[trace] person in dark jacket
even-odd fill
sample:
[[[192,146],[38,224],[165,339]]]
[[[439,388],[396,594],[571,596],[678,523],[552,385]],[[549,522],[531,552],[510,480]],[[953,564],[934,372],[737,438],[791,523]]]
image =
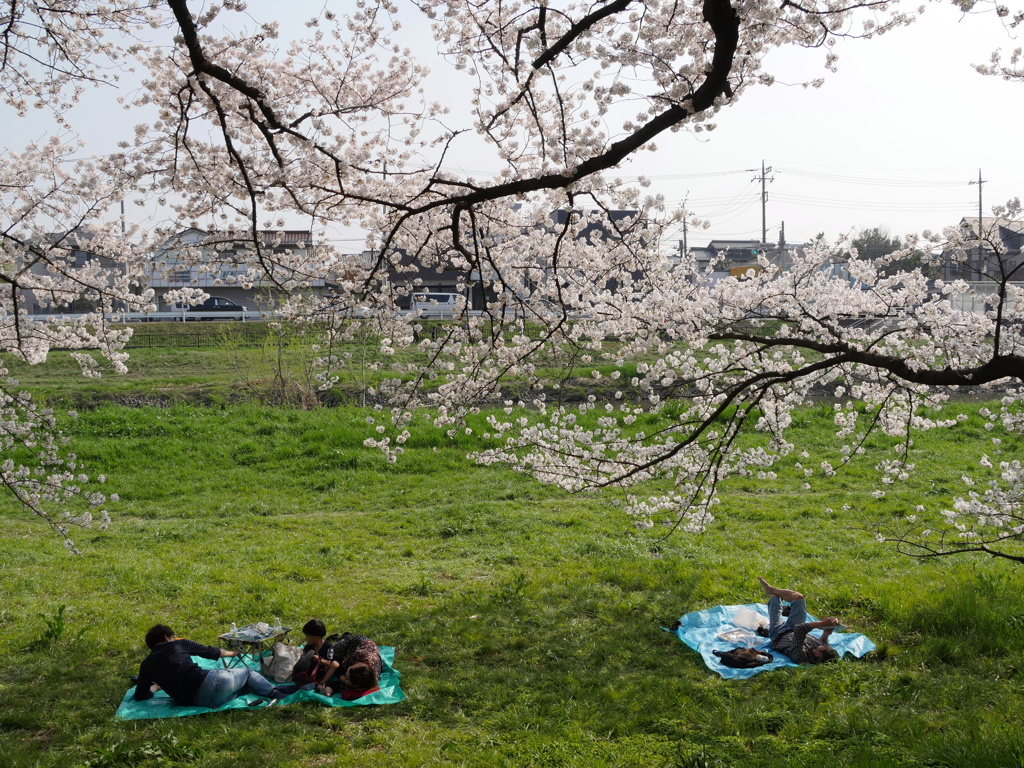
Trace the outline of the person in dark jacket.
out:
[[[291,678],[300,685],[312,684],[318,692],[323,692],[328,680],[332,677],[338,666],[334,659],[334,645],[324,639],[327,633],[325,625],[321,620],[314,618],[305,623],[302,629],[305,639],[302,658],[296,663]]]
[[[834,628],[840,624],[836,617],[830,617],[814,622],[807,622],[805,597],[797,591],[772,587],[765,579],[757,577],[765,593],[769,598],[768,608],[769,614],[769,634],[772,649],[782,652],[797,664],[819,664],[838,659],[838,652],[827,643]],[[783,601],[790,603],[790,611],[788,617],[783,616]],[[820,639],[810,634],[813,629],[823,629]]]
[[[276,686],[254,670],[242,667],[231,669],[203,669],[191,659],[192,655],[207,659],[217,659],[237,656],[241,651],[216,648],[177,637],[169,626],[157,624],[147,632],[145,640],[151,652],[141,664],[134,695],[135,700],[145,700],[151,698],[155,692],[162,689],[179,705],[217,708],[239,695],[252,693],[265,698],[279,699],[296,690],[295,686]]]

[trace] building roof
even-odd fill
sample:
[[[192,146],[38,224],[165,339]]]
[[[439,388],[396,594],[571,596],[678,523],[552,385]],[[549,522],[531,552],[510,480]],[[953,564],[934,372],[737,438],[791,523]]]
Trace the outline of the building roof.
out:
[[[981,226],[983,230],[991,230],[997,227],[1008,230],[1015,233],[1024,233],[1024,221],[1020,220],[1013,220],[1002,217],[980,216]],[[978,232],[978,225],[979,217],[974,216],[972,217],[963,217],[960,222],[961,227],[967,228],[973,233]]]
[[[312,238],[312,232],[308,230],[263,230],[259,233],[264,242],[271,243],[278,243],[283,246],[307,246],[311,244]]]
[[[249,240],[249,233],[232,230],[221,231],[213,230],[205,230],[190,227],[174,234],[164,242],[164,248],[170,249],[181,244],[217,246],[232,248],[245,248]],[[309,247],[313,244],[313,236],[311,230],[260,230],[258,234],[263,245],[276,248]]]
[[[621,222],[628,219],[634,219],[633,226],[643,226],[643,220],[638,217],[638,211],[630,209],[612,210],[595,210],[585,211],[573,209],[573,213],[579,214],[590,217],[582,230],[577,233],[576,238],[583,240],[596,239],[602,241],[618,239],[618,234],[607,226],[608,221],[615,222]],[[557,227],[565,224],[569,215],[568,211],[564,209],[559,209],[552,212],[549,216],[553,226]]]
[[[712,240],[708,247],[717,250],[733,250],[742,249],[753,250],[770,249],[776,247],[772,244],[767,244],[757,240]]]
[[[982,232],[997,236],[1007,255],[1015,256],[1019,254],[1024,244],[1024,221],[1018,220],[1011,220],[1004,217],[981,217]],[[965,229],[973,236],[977,236],[979,217],[963,217],[960,222],[960,226]]]

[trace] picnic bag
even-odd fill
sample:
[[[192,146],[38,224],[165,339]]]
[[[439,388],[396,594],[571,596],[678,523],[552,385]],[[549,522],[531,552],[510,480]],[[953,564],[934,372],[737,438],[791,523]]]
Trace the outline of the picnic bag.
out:
[[[285,683],[291,678],[296,662],[302,657],[302,648],[278,642],[274,646],[272,655],[261,660],[261,671],[264,676],[278,683]]]
[[[734,648],[727,651],[712,650],[712,653],[719,658],[720,663],[726,666],[734,668],[753,668],[767,664],[773,661],[773,656],[765,651],[760,651],[753,648]]]

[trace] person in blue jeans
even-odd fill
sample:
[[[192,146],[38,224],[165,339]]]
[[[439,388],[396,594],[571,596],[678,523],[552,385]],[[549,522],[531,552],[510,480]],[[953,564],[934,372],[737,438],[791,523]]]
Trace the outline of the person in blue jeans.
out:
[[[241,651],[211,647],[177,637],[169,626],[157,624],[147,632],[145,640],[151,652],[141,664],[134,694],[136,700],[150,699],[155,692],[162,689],[179,705],[217,708],[239,695],[250,693],[277,701],[298,689],[295,685],[276,686],[257,672],[243,667],[232,669],[203,669],[191,659],[192,655],[208,659],[217,659],[237,656]]]
[[[757,577],[768,599],[769,625],[769,635],[772,649],[782,652],[797,664],[819,664],[839,659],[838,652],[827,643],[834,628],[841,623],[836,617],[830,617],[814,622],[807,621],[805,596],[794,590],[782,589],[771,586],[764,578]],[[783,601],[790,603],[790,611],[788,617],[783,616]],[[812,629],[823,629],[821,638],[809,634]]]

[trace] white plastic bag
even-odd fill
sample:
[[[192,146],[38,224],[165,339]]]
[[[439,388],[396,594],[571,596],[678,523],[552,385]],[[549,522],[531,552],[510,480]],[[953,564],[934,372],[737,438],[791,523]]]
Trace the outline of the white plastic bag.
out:
[[[261,660],[261,670],[264,676],[278,683],[283,683],[289,681],[294,666],[302,654],[302,648],[278,642],[274,644],[273,656]]]
[[[731,620],[731,622],[734,626],[751,630],[755,630],[763,623],[765,623],[764,617],[749,608],[743,607],[739,607],[736,611]]]

